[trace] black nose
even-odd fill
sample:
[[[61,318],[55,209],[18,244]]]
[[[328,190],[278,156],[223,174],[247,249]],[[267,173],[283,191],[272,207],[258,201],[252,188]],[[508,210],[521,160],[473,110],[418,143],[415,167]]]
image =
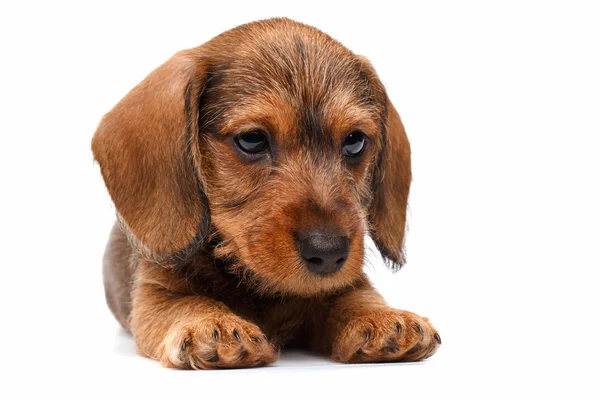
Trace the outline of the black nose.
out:
[[[348,257],[350,248],[350,242],[348,238],[344,236],[340,236],[318,230],[314,230],[298,235],[298,243],[299,251],[308,269],[312,272],[325,275],[333,273],[339,270],[343,265]]]

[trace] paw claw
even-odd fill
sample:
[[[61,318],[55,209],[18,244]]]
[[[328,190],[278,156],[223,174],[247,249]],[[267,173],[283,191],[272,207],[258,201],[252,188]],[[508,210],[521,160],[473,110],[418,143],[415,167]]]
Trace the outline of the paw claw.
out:
[[[175,326],[168,332],[162,345],[162,353],[159,359],[165,366],[186,369],[243,368],[268,364],[274,362],[278,356],[270,342],[257,325],[232,314],[205,318],[183,325]]]
[[[415,346],[405,353],[405,356],[412,356],[422,351],[423,347],[419,344],[415,345]]]
[[[436,352],[442,339],[427,319],[410,312],[391,308],[381,309],[381,308],[369,313],[361,313],[348,320],[345,327],[339,333],[338,339],[332,345],[332,358],[337,361],[346,362],[379,362],[418,361],[429,357]]]
[[[398,351],[399,347],[398,343],[394,337],[390,337],[382,348],[382,352],[387,353],[394,353]]]
[[[240,360],[244,358],[247,354],[246,348],[242,347],[239,352],[238,357],[237,359]]]
[[[402,326],[400,322],[397,322],[396,325],[397,332],[400,334],[402,333]]]

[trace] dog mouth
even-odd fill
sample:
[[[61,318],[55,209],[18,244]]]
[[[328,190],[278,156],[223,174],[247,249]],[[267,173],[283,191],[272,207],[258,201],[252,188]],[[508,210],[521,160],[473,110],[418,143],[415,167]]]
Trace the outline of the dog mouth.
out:
[[[236,243],[235,248],[231,248],[228,257],[232,261],[226,269],[238,277],[240,284],[262,295],[311,297],[330,294],[357,281],[361,276],[364,256],[363,241],[358,239],[358,235],[346,236],[334,230],[313,229],[294,233],[283,238],[264,232],[245,243]]]

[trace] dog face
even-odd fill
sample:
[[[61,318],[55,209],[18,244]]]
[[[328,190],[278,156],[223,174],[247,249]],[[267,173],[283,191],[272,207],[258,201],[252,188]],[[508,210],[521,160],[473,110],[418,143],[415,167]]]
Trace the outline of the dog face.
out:
[[[180,262],[198,250],[209,235],[217,241],[214,256],[231,260],[230,270],[246,278],[259,292],[310,295],[325,293],[353,283],[360,275],[364,259],[364,233],[370,233],[384,256],[395,265],[402,263],[402,245],[410,175],[410,152],[404,129],[371,65],[320,31],[284,18],[247,24],[227,32],[194,49],[181,52],[153,72],[104,117],[93,140],[93,150],[122,221],[144,255],[164,263]]]

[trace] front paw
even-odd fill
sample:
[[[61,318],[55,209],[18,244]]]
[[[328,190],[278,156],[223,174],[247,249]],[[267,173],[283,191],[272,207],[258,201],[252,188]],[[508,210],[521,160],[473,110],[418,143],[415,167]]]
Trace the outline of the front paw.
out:
[[[397,361],[416,361],[426,359],[435,353],[441,344],[441,339],[439,334],[427,319],[410,312],[385,307],[350,319],[342,329],[333,342],[332,351],[332,358],[336,361],[354,363]]]
[[[242,368],[261,366],[274,362],[279,355],[258,326],[231,313],[226,314],[210,315],[195,321],[182,324],[171,328],[163,343],[163,351],[160,361],[164,366],[182,369],[191,369]]]

